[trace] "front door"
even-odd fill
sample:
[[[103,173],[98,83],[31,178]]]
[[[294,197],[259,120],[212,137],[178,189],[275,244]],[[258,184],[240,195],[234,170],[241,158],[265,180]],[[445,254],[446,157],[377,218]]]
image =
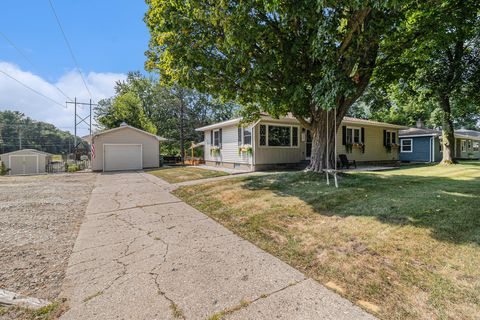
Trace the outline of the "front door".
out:
[[[306,160],[310,160],[311,156],[312,148],[312,138],[310,130],[307,130],[306,133]]]

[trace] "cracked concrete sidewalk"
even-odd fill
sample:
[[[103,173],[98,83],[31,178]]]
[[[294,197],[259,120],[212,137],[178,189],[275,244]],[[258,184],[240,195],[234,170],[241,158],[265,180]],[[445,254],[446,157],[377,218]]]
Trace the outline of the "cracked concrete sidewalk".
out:
[[[162,180],[144,173],[124,172],[112,174],[99,174],[73,252],[70,258],[64,290],[70,308],[60,319],[206,319],[224,311],[226,319],[375,319],[374,317],[276,258],[237,236],[205,215],[181,201],[169,193],[171,186]]]

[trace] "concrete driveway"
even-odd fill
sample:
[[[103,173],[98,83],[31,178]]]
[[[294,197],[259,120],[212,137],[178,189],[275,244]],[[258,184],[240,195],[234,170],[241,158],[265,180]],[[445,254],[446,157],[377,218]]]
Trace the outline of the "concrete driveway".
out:
[[[373,319],[375,318],[276,258],[237,236],[222,226],[169,193],[170,186],[158,178],[144,173],[99,174],[69,264],[64,290],[70,309],[61,319],[208,319],[216,316],[231,319]]]

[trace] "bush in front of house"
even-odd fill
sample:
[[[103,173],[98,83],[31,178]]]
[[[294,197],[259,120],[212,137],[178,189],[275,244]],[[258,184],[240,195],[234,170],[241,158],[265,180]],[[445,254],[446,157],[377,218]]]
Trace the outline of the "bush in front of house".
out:
[[[0,176],[6,175],[10,170],[10,169],[6,167],[5,163],[2,160],[0,163]]]

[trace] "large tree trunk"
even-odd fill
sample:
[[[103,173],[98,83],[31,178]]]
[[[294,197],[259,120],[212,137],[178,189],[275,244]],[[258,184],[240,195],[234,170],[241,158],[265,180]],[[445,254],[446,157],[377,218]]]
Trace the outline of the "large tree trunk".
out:
[[[335,135],[339,128],[346,111],[340,109],[337,113],[337,119],[334,118],[334,110],[328,111],[328,133],[327,130],[327,111],[321,111],[316,119],[310,123],[310,128],[312,136],[312,149],[310,163],[307,168],[308,171],[320,172],[327,169],[334,169],[336,160],[335,155]],[[341,141],[337,141],[337,145],[341,144]]]
[[[442,135],[443,153],[443,157],[441,163],[449,165],[455,163],[454,154],[455,141],[454,134],[454,130],[452,118],[451,113],[451,108],[450,104],[449,97],[445,96],[440,96],[440,105],[443,111],[442,120]]]

